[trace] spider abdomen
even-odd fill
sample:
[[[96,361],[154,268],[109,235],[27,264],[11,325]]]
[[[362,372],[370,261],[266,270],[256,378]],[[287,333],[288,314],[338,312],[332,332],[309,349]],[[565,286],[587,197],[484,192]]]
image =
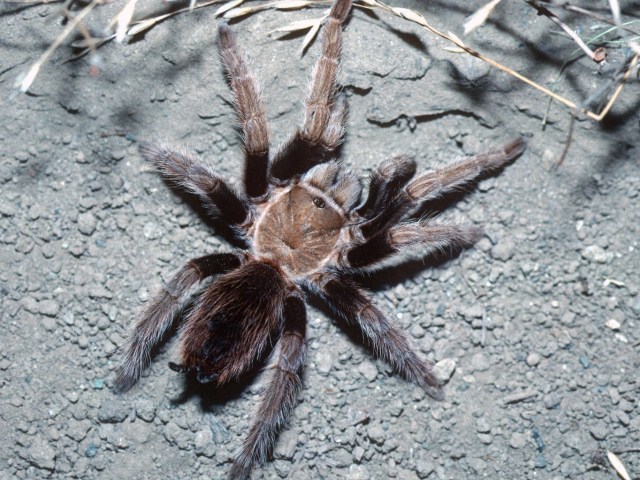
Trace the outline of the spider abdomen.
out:
[[[344,216],[339,206],[326,194],[312,186],[300,184],[287,189],[276,198],[257,222],[255,236],[255,247],[258,255],[269,258],[293,275],[302,275],[318,269],[332,253],[339,238],[341,229],[344,225]]]
[[[236,269],[221,276],[200,294],[195,306],[188,315],[181,337],[181,367],[188,371],[196,372],[199,380],[221,384],[238,377],[261,355],[270,338],[276,334],[282,323],[282,312],[287,291],[287,284],[280,270],[273,266],[263,262],[249,261]]]

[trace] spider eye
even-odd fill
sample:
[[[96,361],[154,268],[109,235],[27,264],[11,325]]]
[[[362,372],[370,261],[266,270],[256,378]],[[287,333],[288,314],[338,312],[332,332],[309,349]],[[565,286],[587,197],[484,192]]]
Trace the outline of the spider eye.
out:
[[[325,202],[322,198],[318,197],[314,197],[313,200],[314,205],[318,208],[324,208],[325,206]]]

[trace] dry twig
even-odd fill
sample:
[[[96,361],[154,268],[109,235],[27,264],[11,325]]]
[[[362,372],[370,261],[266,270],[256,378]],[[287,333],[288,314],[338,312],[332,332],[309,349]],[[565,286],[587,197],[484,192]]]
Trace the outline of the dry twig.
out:
[[[539,15],[543,15],[550,19],[564,30],[585,53],[590,58],[597,63],[604,61],[606,57],[601,50],[597,49],[594,51],[590,49],[587,45],[575,32],[548,9],[540,5],[536,1],[530,0],[525,0],[526,3],[536,9]]]
[[[27,92],[38,74],[42,66],[50,57],[53,53],[81,22],[95,7],[101,3],[101,0],[94,0],[89,4],[74,17],[71,19],[62,32],[49,47],[33,65],[23,78],[19,80],[18,85],[20,92],[24,93]]]

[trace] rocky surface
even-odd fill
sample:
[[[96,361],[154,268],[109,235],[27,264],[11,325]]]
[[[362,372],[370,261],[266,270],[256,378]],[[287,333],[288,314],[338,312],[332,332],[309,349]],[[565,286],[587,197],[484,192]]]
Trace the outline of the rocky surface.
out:
[[[571,118],[565,109],[552,104],[547,128],[540,129],[547,101],[541,94],[469,57],[444,49],[449,46],[409,23],[381,14],[378,19],[359,9],[346,27],[342,82],[350,99],[349,134],[343,151],[346,164],[363,177],[382,160],[398,153],[414,155],[422,169],[526,135],[528,152],[505,170],[452,198],[445,216],[484,226],[485,235],[475,247],[456,255],[407,262],[375,275],[367,284],[376,300],[410,335],[417,348],[438,364],[438,375],[448,380],[446,401],[436,402],[400,378],[319,309],[309,308],[309,352],[304,389],[288,429],[281,435],[271,461],[254,472],[254,478],[441,479],[479,478],[615,478],[603,452],[615,450],[632,475],[640,476],[640,363],[639,226],[638,82],[632,78],[605,123],[577,120],[570,149],[561,168],[550,168],[562,154]],[[229,244],[160,179],[138,154],[136,140],[157,138],[190,146],[227,178],[239,178],[241,151],[215,45],[215,7],[165,21],[129,45],[109,44],[100,49],[101,75],[89,77],[87,59],[63,64],[71,52],[61,49],[43,69],[28,95],[14,95],[14,81],[61,30],[56,4],[26,7],[5,5],[1,19],[0,88],[3,100],[0,128],[0,317],[0,478],[190,478],[223,478],[250,422],[261,379],[224,392],[190,387],[166,366],[172,355],[170,345],[161,350],[139,386],[122,397],[111,392],[114,371],[131,321],[157,285],[191,257],[226,249]],[[300,36],[279,39],[267,33],[294,20],[319,16],[319,11],[263,12],[233,25],[264,88],[274,143],[282,142],[301,119],[301,99],[319,44],[299,58]],[[464,41],[549,86],[575,46],[561,36],[548,34],[554,27],[522,3],[513,2],[496,11],[493,21]],[[582,99],[606,81],[606,74],[584,59],[571,65],[560,93]],[[461,32],[461,23],[473,6],[404,1],[392,3],[419,10],[444,31]],[[89,26],[98,29],[117,8],[113,3],[100,10]],[[610,51],[613,67],[622,52]]]

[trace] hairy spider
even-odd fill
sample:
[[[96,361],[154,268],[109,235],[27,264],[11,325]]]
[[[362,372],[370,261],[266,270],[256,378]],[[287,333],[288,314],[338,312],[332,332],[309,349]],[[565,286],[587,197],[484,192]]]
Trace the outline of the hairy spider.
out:
[[[233,32],[223,23],[219,29],[219,50],[234,96],[244,148],[245,164],[242,194],[232,188],[203,163],[184,150],[142,143],[141,154],[155,165],[166,179],[193,193],[246,243],[246,249],[208,255],[189,261],[149,303],[134,329],[117,373],[116,389],[122,392],[132,388],[149,362],[150,353],[180,317],[179,363],[169,363],[171,370],[194,375],[200,382],[221,385],[236,379],[269,352],[268,380],[248,434],[231,470],[232,478],[247,478],[253,465],[264,461],[297,401],[305,359],[306,294],[320,297],[342,321],[358,327],[375,352],[388,361],[402,376],[424,388],[434,399],[443,397],[431,363],[419,357],[405,336],[356,284],[354,277],[373,270],[402,249],[416,246],[423,253],[451,245],[471,245],[480,233],[476,227],[444,224],[412,218],[412,212],[424,202],[467,183],[485,171],[501,167],[525,150],[521,138],[496,151],[478,155],[417,175],[415,161],[404,157],[387,160],[370,176],[366,198],[360,203],[361,187],[357,178],[343,171],[337,152],[344,135],[347,107],[345,97],[337,91],[336,78],[342,41],[342,24],[350,11],[351,0],[336,0],[324,28],[321,55],[314,68],[302,125],[279,151],[270,156],[267,124],[258,86],[238,52]],[[196,293],[200,282],[216,274],[218,278]],[[190,309],[181,317],[180,312],[195,294]]]

